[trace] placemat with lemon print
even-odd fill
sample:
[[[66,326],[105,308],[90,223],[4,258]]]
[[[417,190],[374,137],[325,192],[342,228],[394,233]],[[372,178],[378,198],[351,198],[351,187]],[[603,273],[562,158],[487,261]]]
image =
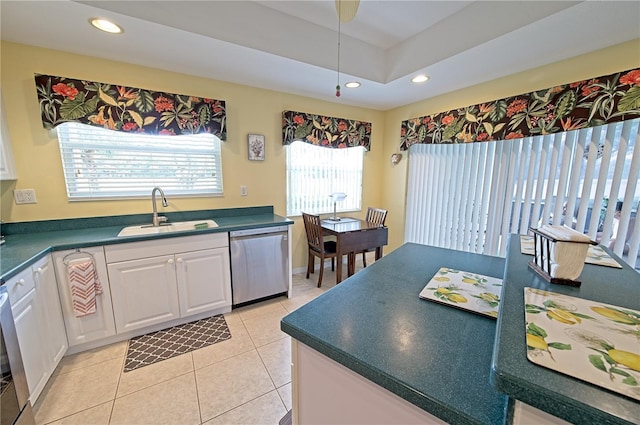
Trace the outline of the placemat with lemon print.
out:
[[[502,284],[502,279],[481,275],[475,273],[442,267],[438,271],[418,295],[422,298],[490,317],[497,318],[498,314]]]
[[[532,288],[524,287],[527,352],[527,357],[531,362],[616,392],[640,401],[640,312],[630,309]]]
[[[622,266],[615,260],[603,249],[601,245],[589,245],[585,263],[616,268],[622,268]],[[525,235],[520,235],[521,245],[521,254],[534,255],[534,245],[533,236]]]

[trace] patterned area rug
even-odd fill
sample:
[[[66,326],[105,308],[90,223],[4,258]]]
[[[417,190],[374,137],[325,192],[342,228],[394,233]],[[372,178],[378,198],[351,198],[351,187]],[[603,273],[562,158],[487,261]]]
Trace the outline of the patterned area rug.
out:
[[[223,315],[219,315],[177,326],[130,339],[124,369],[126,372],[183,354],[231,338],[231,335]]]

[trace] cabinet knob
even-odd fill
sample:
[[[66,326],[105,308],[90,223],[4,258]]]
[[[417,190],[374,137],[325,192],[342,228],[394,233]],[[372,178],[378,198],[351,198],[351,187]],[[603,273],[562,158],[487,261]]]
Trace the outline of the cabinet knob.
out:
[[[183,259],[179,257],[180,258],[177,258],[176,262],[178,263],[182,263],[183,261]]]
[[[36,273],[41,274],[42,274],[43,271],[41,267],[39,267],[36,269]]]
[[[19,279],[17,282],[18,285],[24,285],[25,281],[24,279]]]
[[[170,259],[166,262],[169,264],[173,264],[174,262],[174,260],[172,259]]]

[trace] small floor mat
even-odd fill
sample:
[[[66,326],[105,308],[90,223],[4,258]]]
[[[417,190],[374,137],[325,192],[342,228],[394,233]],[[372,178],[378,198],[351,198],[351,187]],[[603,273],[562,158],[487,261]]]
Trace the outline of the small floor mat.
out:
[[[223,314],[192,322],[133,338],[129,342],[124,370],[126,372],[183,354],[231,338],[231,334]]]

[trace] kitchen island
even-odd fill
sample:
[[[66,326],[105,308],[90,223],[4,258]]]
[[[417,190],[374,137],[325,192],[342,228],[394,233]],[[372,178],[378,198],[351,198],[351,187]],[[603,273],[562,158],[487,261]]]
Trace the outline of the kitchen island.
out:
[[[293,423],[377,423],[536,424],[636,424],[640,419],[640,403],[625,396],[532,363],[528,359],[525,333],[524,286],[638,310],[640,306],[640,275],[613,255],[623,266],[619,269],[586,264],[580,288],[549,284],[527,267],[531,257],[520,253],[519,235],[512,235],[506,259],[408,243],[282,319],[281,329],[292,337]],[[503,278],[500,313],[497,320],[418,298],[418,294],[441,266]]]
[[[577,287],[549,283],[527,266],[533,256],[521,254],[519,235],[512,235],[509,244],[502,297],[502,304],[496,331],[496,342],[492,368],[492,380],[496,388],[505,394],[553,415],[576,424],[640,424],[640,404],[637,400],[535,364],[528,360],[526,355],[524,301],[524,287],[567,295],[578,298],[636,310],[640,310],[640,274],[617,257],[622,269],[586,264],[580,276],[581,285]]]
[[[508,423],[510,406],[508,397],[495,390],[490,383],[490,369],[496,320],[418,298],[418,294],[441,266],[502,278],[505,259],[412,244],[406,244],[282,319],[281,329],[294,338],[293,411],[294,423],[392,423],[412,423],[499,424]],[[321,367],[320,380],[327,376],[328,392],[306,383],[308,358],[317,364],[309,364],[311,369]],[[377,387],[368,392],[366,383],[356,382],[355,386],[337,380],[341,375],[354,382],[363,377]],[[322,399],[309,399],[316,390],[322,392]],[[340,388],[347,388],[348,395],[339,394]],[[389,409],[398,405],[398,413]],[[305,355],[300,363],[297,355]]]

